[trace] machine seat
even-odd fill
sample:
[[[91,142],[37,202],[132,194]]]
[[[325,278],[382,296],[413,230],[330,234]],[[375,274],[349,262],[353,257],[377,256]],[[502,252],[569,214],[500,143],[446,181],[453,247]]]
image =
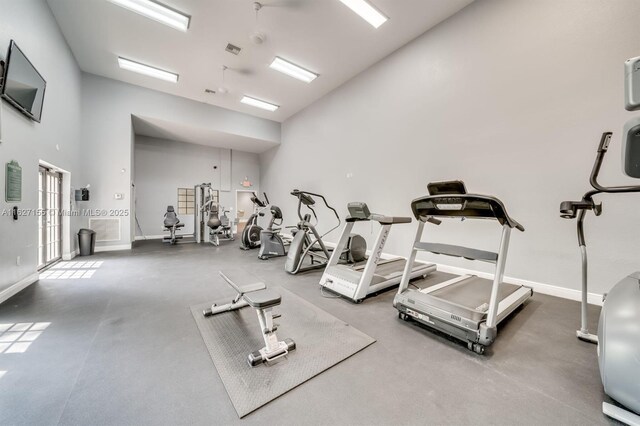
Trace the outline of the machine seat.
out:
[[[279,305],[281,302],[281,297],[279,293],[273,290],[269,289],[262,289],[264,290],[255,291],[248,293],[244,294],[243,298],[251,307],[259,309],[266,308],[273,306]]]

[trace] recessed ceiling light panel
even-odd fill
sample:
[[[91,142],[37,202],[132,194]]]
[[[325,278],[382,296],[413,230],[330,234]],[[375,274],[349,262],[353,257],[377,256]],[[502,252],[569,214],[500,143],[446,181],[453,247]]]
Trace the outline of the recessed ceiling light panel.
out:
[[[115,4],[178,30],[186,32],[189,27],[190,21],[190,16],[177,11],[154,1],[150,0],[108,0]]]
[[[379,27],[389,19],[387,16],[386,16],[368,1],[366,0],[339,0],[348,7],[354,12],[360,16],[364,19],[375,28]]]
[[[177,74],[147,65],[127,59],[118,56],[118,63],[120,68],[152,77],[171,82],[176,83],[179,77]]]
[[[318,77],[318,75],[301,67],[283,59],[277,56],[270,65],[270,68],[281,72],[304,82],[309,83]]]
[[[280,107],[277,105],[273,104],[254,98],[245,95],[241,100],[241,104],[242,103],[270,111],[274,111],[278,109]]]

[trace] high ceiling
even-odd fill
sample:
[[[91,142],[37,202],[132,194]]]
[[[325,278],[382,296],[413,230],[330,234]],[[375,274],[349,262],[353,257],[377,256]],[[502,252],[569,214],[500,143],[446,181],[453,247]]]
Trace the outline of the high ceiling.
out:
[[[171,122],[154,118],[133,115],[132,120],[135,134],[154,138],[184,142],[215,147],[226,148],[248,152],[261,153],[273,147],[279,145],[275,142],[269,141],[218,131],[208,128],[200,128],[176,122]]]
[[[469,4],[474,0],[371,0],[390,19],[376,30],[338,0],[263,0],[257,23],[252,0],[162,0],[162,3],[191,16],[190,29],[185,33],[171,28],[124,9],[106,0],[47,0],[80,67],[84,71],[152,89],[278,121],[283,121],[400,47]],[[117,63],[118,55],[180,74],[178,83],[166,82],[119,69]],[[309,85],[267,68],[275,56],[280,56],[319,74],[318,78]],[[238,101],[244,94],[268,101],[281,106],[276,112],[269,112],[242,104]],[[229,93],[205,94],[205,88],[217,90],[222,85],[222,65],[230,67],[225,73],[224,86]],[[266,34],[266,41],[260,45],[253,44],[248,36],[257,30]],[[238,57],[224,50],[228,42],[243,48]]]

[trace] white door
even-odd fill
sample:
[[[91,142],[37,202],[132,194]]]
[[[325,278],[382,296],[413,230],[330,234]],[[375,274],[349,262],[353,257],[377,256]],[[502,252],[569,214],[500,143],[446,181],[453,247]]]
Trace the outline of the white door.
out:
[[[62,189],[62,176],[59,172],[54,172],[40,165],[39,172],[39,227],[38,268],[40,269],[45,267],[61,258],[61,218],[60,214]]]

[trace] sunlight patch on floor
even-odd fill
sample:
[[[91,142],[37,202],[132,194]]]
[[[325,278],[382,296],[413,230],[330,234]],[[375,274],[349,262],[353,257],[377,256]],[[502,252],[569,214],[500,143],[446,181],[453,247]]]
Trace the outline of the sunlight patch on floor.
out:
[[[103,261],[71,261],[67,262],[60,262],[54,265],[49,269],[39,274],[39,279],[48,279],[52,280],[63,279],[87,279],[92,277],[98,268],[102,267]]]
[[[24,353],[29,347],[42,333],[51,323],[49,322],[38,322],[36,323],[6,323],[0,324],[0,354]],[[0,371],[0,377],[5,373]]]

